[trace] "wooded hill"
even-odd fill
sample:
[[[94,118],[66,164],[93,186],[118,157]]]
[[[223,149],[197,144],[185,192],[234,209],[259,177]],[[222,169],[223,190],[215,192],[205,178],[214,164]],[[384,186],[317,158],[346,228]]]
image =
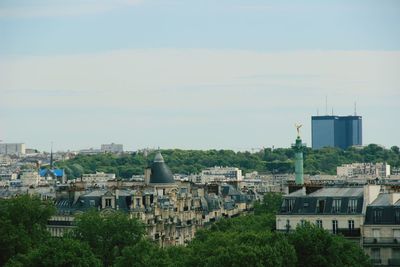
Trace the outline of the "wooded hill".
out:
[[[206,168],[216,166],[229,166],[241,168],[244,173],[255,171],[262,173],[294,173],[294,151],[290,148],[278,148],[276,149],[266,148],[256,153],[244,152],[235,152],[231,150],[192,150],[170,149],[161,151],[166,162],[173,173],[190,174],[197,173]],[[306,148],[304,154],[304,170],[306,174],[336,174],[336,167],[344,164],[358,162],[386,162],[393,168],[400,168],[400,158],[399,147],[393,146],[389,150],[375,144],[371,144],[363,148],[351,148],[344,150],[337,148],[325,148],[317,150]],[[111,173],[115,173],[119,178],[130,178],[134,175],[143,174],[145,168],[152,160],[154,156],[154,152],[146,156],[142,153],[123,154],[117,155],[108,153],[95,155],[80,155],[70,160],[57,162],[57,167],[64,168],[69,179],[79,177],[84,173],[92,173],[99,171]]]

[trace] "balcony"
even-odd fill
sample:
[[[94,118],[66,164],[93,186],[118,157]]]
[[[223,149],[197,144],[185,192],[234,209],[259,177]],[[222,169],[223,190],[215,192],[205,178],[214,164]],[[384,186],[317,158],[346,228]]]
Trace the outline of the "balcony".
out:
[[[372,264],[375,265],[380,265],[381,263],[381,259],[371,259]]]
[[[400,259],[397,259],[393,258],[388,260],[388,264],[391,266],[400,266]]]
[[[378,247],[400,247],[400,240],[397,239],[393,237],[385,237],[375,238],[371,237],[370,239],[369,237],[363,239],[363,246]]]
[[[360,229],[358,228],[351,229],[345,228],[339,228],[337,232],[337,234],[340,234],[344,236],[344,237],[355,238],[359,238],[361,235]]]

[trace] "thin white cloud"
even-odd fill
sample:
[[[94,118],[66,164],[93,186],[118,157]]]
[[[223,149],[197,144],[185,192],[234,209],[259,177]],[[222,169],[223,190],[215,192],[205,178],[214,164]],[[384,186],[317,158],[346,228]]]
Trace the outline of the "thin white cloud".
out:
[[[37,138],[48,139],[55,135],[70,149],[69,143],[84,147],[90,144],[103,143],[111,137],[134,146],[160,145],[164,147],[220,147],[268,145],[286,146],[294,135],[293,123],[298,122],[305,124],[304,139],[309,140],[309,116],[316,113],[318,106],[321,113],[324,109],[325,95],[329,97],[329,113],[332,106],[336,114],[344,115],[353,113],[353,102],[357,101],[359,112],[364,116],[365,142],[392,145],[397,141],[395,133],[399,131],[398,126],[386,123],[396,117],[394,111],[399,110],[400,88],[400,78],[397,72],[400,67],[400,51],[306,51],[269,53],[232,50],[205,50],[146,49],[142,50],[124,50],[105,53],[64,56],[8,57],[0,58],[0,131],[5,137],[23,140],[26,136],[26,129],[30,129],[28,142],[37,142]],[[54,132],[44,132],[37,124],[37,120],[63,122]],[[93,130],[103,128],[93,136]]]
[[[340,99],[344,96],[355,98],[362,97],[367,103],[373,103],[376,97],[386,96],[389,104],[400,91],[400,79],[396,72],[400,67],[400,52],[348,51],[315,52],[307,51],[271,53],[240,51],[150,49],[146,50],[128,50],[97,54],[61,56],[27,57],[15,59],[3,59],[0,64],[0,90],[5,90],[3,95],[4,105],[14,106],[16,96],[26,105],[32,105],[31,98],[25,98],[16,92],[21,91],[28,95],[35,95],[38,89],[40,98],[47,97],[43,92],[51,90],[60,90],[67,99],[76,97],[73,92],[81,91],[96,94],[95,103],[112,107],[133,104],[140,106],[153,105],[171,105],[193,106],[191,102],[204,101],[205,105],[213,107],[236,105],[241,105],[245,102],[262,104],[265,97],[278,100],[288,96],[287,104],[295,102],[291,97],[304,97],[304,105],[311,104],[315,99],[310,97],[322,97],[330,94],[333,102],[341,103]],[[83,98],[67,103],[77,107],[87,105],[87,98]],[[230,101],[219,101],[228,96]],[[58,96],[53,93],[49,98]],[[65,92],[71,91],[71,97]],[[278,105],[275,100],[271,105]]]
[[[67,0],[57,1],[39,0],[32,4],[33,3],[28,4],[20,1],[16,1],[8,5],[0,5],[0,18],[26,18],[49,17],[54,17],[77,16],[91,14],[103,13],[114,9],[140,5],[144,0],[114,0],[110,1],[106,0]]]

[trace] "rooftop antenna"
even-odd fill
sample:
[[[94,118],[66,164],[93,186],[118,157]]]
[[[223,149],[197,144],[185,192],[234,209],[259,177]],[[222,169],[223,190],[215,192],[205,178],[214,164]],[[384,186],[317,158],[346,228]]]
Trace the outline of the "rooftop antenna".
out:
[[[357,116],[357,109],[356,102],[354,102],[354,116]]]
[[[328,115],[328,98],[326,95],[325,100],[325,107],[326,115]]]
[[[51,142],[51,147],[50,162],[50,169],[53,169],[53,150],[52,152],[53,148],[53,142]]]
[[[334,115],[333,108],[332,106],[332,112],[331,110],[332,113],[332,117]]]

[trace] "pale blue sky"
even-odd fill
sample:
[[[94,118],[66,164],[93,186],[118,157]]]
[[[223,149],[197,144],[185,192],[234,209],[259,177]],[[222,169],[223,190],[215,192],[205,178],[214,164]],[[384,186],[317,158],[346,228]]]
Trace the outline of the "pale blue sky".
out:
[[[400,110],[400,1],[394,1],[208,1],[98,0],[38,1],[4,0],[0,2],[0,139],[7,142],[25,142],[27,146],[46,150],[52,140],[57,149],[75,149],[89,147],[99,147],[101,143],[114,142],[123,143],[128,150],[146,147],[215,148],[247,149],[268,146],[288,147],[295,137],[294,122],[302,122],[305,126],[303,132],[305,141],[310,144],[310,117],[318,108],[322,114],[326,95],[336,115],[347,115],[353,113],[353,103],[357,100],[358,112],[364,118],[364,143],[377,143],[387,146],[400,145],[396,134],[400,129],[398,118]]]

